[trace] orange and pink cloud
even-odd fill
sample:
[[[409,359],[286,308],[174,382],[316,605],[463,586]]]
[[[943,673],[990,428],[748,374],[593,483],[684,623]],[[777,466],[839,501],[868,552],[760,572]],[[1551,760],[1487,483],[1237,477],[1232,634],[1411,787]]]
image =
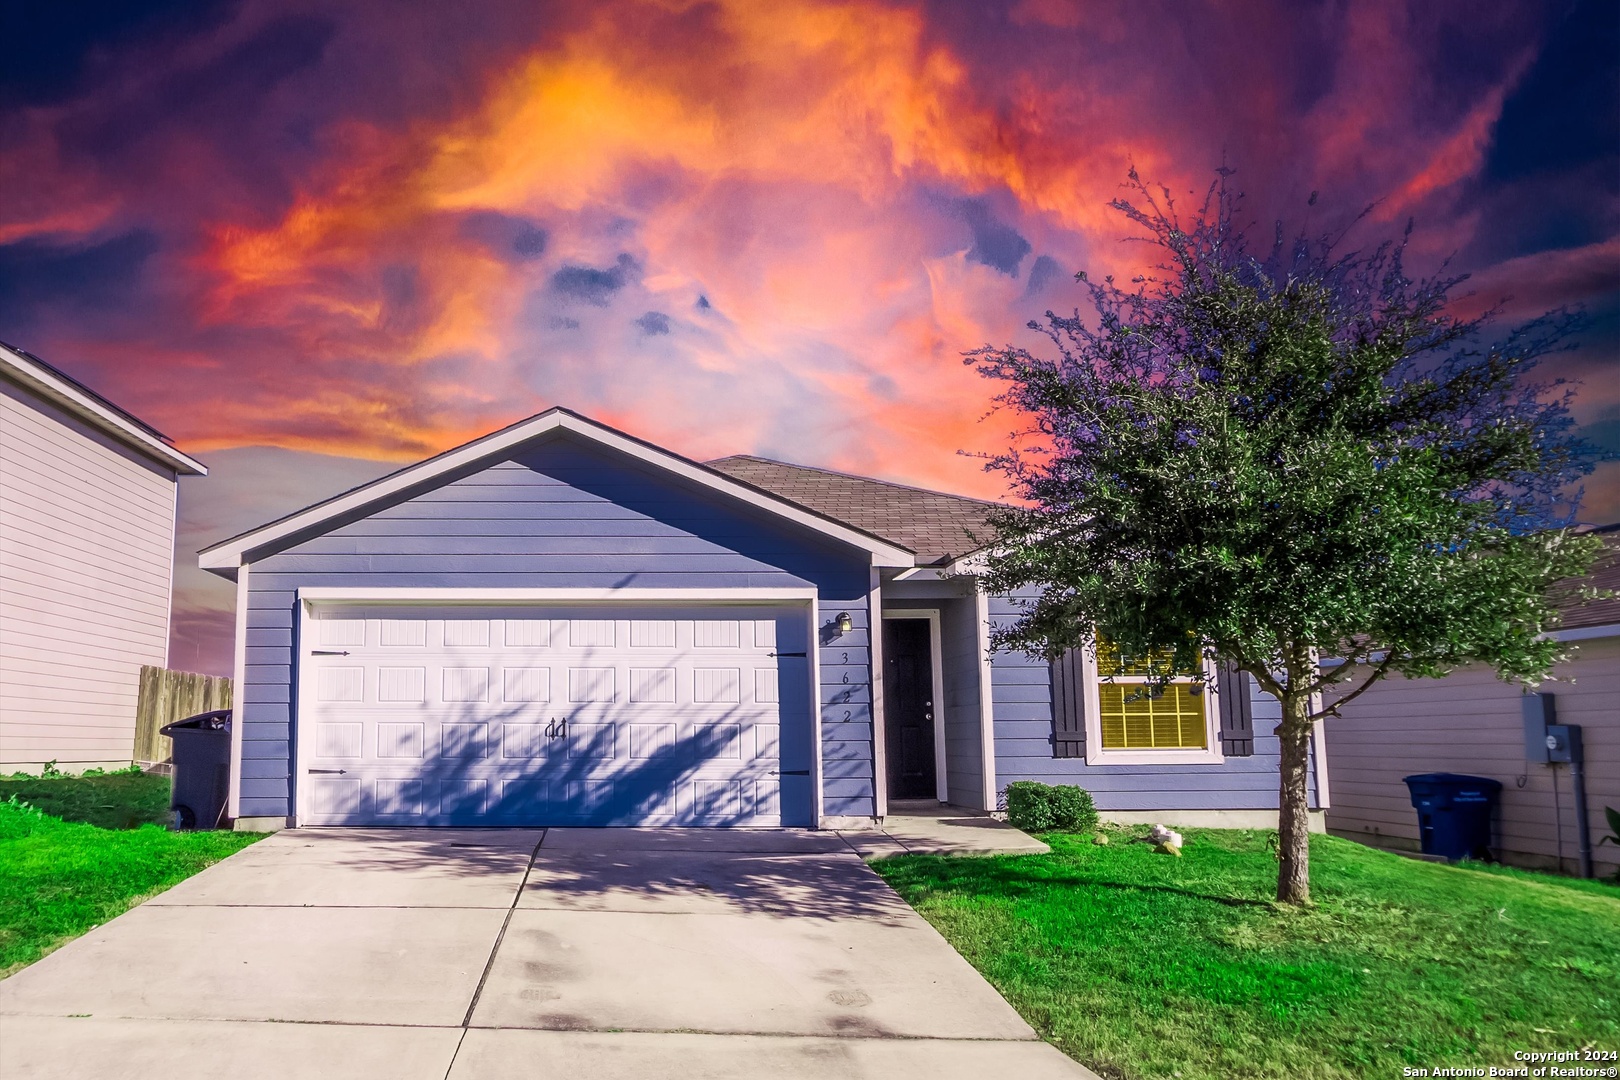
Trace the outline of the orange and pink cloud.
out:
[[[1612,108],[1590,101],[1599,135],[1580,159],[1542,168],[1546,101],[1567,112],[1572,48],[1579,59],[1590,2],[1554,17],[1540,5],[1099,5],[1037,0],[1005,5],[661,0],[430,6],[226,0],[189,6],[153,2],[150,15],[87,38],[62,30],[48,78],[0,84],[0,337],[34,349],[175,435],[183,446],[250,476],[244,446],[363,461],[414,460],[556,403],[578,408],[697,458],[748,451],[981,495],[999,492],[969,453],[997,446],[1010,422],[982,421],[991,391],[960,359],[983,342],[1033,342],[1026,320],[1077,303],[1073,271],[1131,273],[1143,250],[1118,243],[1125,223],[1107,207],[1130,165],[1193,199],[1222,161],[1237,167],[1255,218],[1332,230],[1374,200],[1373,232],[1418,218],[1418,258],[1476,272],[1480,295],[1516,295],[1516,311],[1580,300],[1597,313],[1593,337],[1568,364],[1588,380],[1577,414],[1599,427],[1620,405],[1614,368],[1620,286]],[[1606,471],[1593,486],[1595,512],[1620,515],[1620,482]],[[194,582],[181,607],[203,614],[229,602]],[[1613,57],[1581,76],[1613,83]],[[316,478],[281,501],[325,494]]]

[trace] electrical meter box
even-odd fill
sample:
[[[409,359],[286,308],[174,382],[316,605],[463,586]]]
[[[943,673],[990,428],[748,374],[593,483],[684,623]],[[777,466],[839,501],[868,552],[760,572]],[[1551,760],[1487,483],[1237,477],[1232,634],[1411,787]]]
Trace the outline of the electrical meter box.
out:
[[[1527,762],[1534,764],[1545,764],[1554,759],[1549,756],[1548,727],[1557,723],[1554,694],[1548,693],[1526,693],[1521,700],[1524,727],[1525,755]]]
[[[1554,763],[1573,763],[1582,762],[1581,725],[1549,724],[1546,728],[1546,735],[1544,741],[1548,761]]]

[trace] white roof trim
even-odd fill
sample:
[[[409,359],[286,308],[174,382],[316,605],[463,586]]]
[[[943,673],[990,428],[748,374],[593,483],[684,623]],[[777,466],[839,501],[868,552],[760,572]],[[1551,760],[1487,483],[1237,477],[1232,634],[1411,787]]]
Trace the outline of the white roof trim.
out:
[[[1620,636],[1620,622],[1593,626],[1559,629],[1547,632],[1539,636],[1545,639],[1561,642],[1575,642]],[[1324,658],[1320,660],[1321,667],[1342,666],[1345,661],[1341,658]],[[1386,654],[1380,650],[1369,655],[1369,660],[1375,662],[1383,659]]]
[[[810,511],[746,483],[626,435],[567,410],[555,408],[269,524],[203,549],[198,562],[203,569],[229,571],[242,564],[247,553],[320,525],[326,521],[384,502],[408,489],[501,454],[549,432],[564,430],[668,472],[868,553],[879,567],[909,567],[916,564],[913,552]]]
[[[959,576],[982,576],[988,572],[990,559],[998,554],[987,548],[981,548],[958,557],[942,567],[938,568],[939,576],[943,578]]]
[[[516,605],[589,603],[596,604],[688,603],[713,606],[776,603],[805,603],[817,597],[815,588],[773,587],[714,588],[646,587],[605,588],[587,587],[523,587],[501,588],[461,587],[374,587],[306,586],[296,590],[300,601],[327,604],[447,604]]]
[[[1555,630],[1545,636],[1553,640],[1564,642],[1587,640],[1606,637],[1620,636],[1620,623],[1613,623],[1586,627],[1580,627]]]
[[[28,389],[137,451],[157,460],[185,475],[206,476],[208,468],[132,421],[101,399],[27,356],[0,344],[0,373],[8,376]]]

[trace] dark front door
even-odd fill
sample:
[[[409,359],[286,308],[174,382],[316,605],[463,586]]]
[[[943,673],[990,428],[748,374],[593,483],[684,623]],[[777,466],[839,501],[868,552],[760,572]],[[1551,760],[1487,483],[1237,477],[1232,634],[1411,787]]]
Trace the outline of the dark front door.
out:
[[[935,755],[933,678],[929,620],[925,619],[883,619],[884,695],[889,794],[894,799],[937,798]]]

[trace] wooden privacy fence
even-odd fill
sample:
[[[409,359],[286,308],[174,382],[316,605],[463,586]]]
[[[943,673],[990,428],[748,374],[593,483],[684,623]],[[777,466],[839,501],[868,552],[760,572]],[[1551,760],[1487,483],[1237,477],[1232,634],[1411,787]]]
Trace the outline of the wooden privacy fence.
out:
[[[139,763],[156,763],[169,761],[172,756],[172,740],[159,734],[163,726],[199,713],[231,707],[232,701],[232,680],[226,677],[212,676],[145,665],[141,668],[133,759]]]

